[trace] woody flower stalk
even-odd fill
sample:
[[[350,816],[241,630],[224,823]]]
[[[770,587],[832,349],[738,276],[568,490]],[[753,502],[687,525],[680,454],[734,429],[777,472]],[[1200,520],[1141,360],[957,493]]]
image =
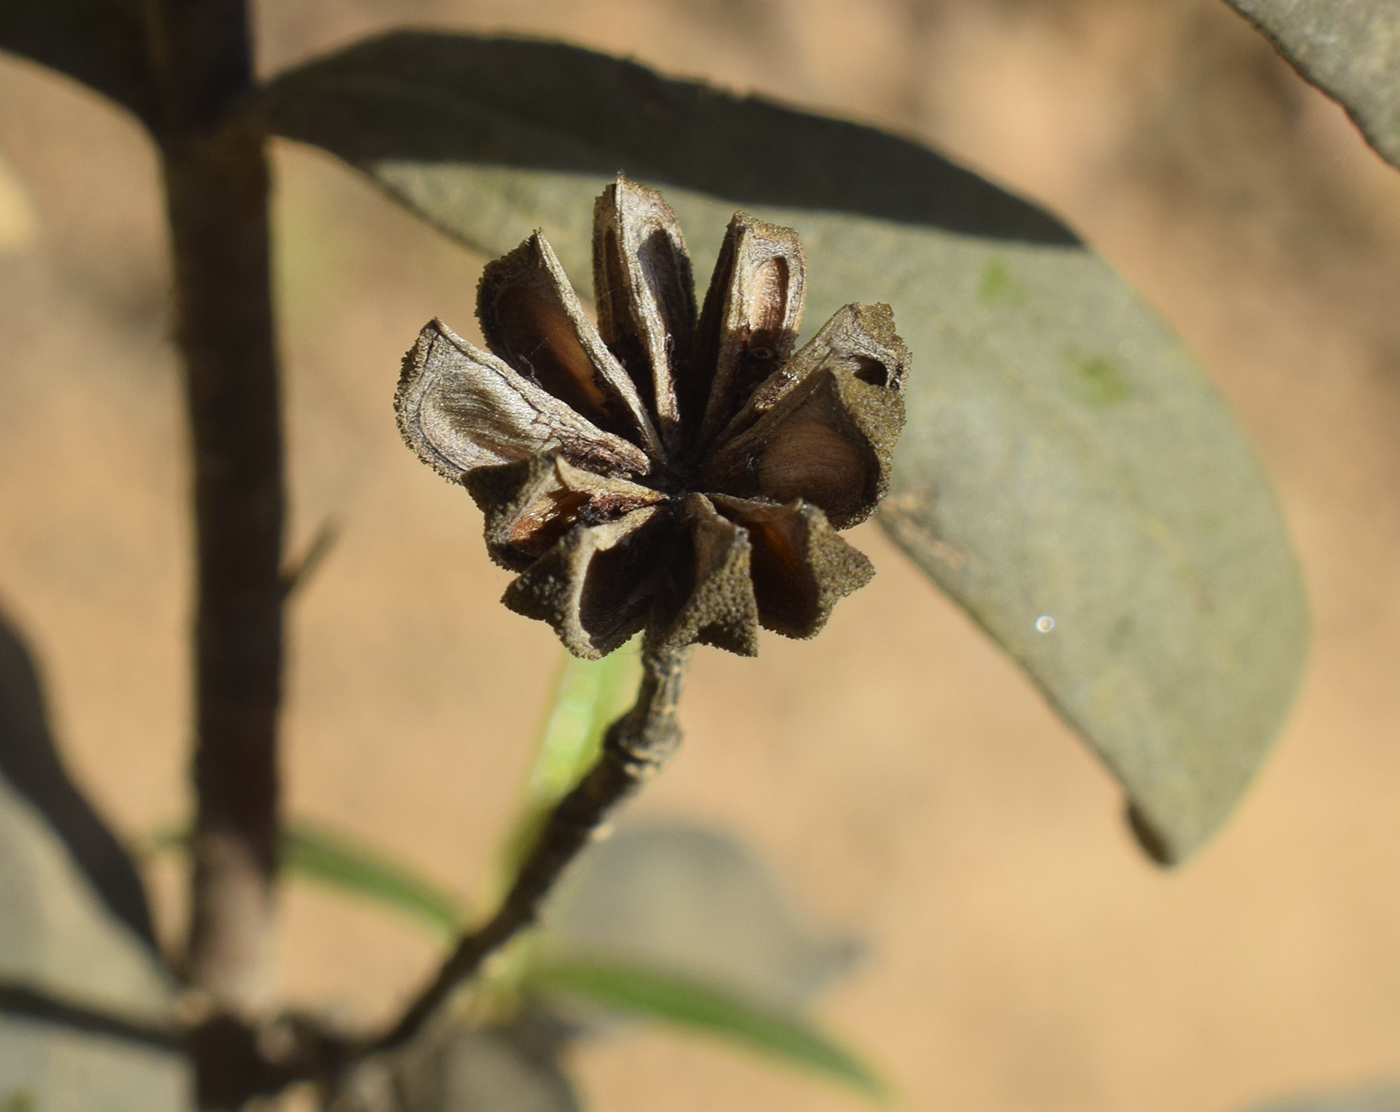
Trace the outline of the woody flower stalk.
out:
[[[548,622],[571,653],[596,659],[643,631],[643,680],[635,706],[608,729],[598,763],[557,807],[495,916],[466,937],[381,1045],[393,1045],[412,1035],[454,986],[473,974],[486,954],[534,919],[540,899],[611,808],[660,767],[680,742],[675,710],[689,649],[696,642],[755,656],[760,627],[801,639],[819,632],[837,600],[869,582],[874,568],[837,533],[868,518],[887,489],[892,451],[904,418],[902,393],[910,360],[887,305],[846,305],[794,353],[804,298],[804,263],[796,233],[738,212],[730,223],[703,305],[697,314],[690,262],[678,222],[658,191],[618,178],[595,202],[593,243],[594,327],[545,238],[538,232],[482,272],[477,313],[489,352],[478,350],[437,320],[426,326],[405,359],[396,402],[400,430],[422,461],[466,488],[484,513],[487,550],[497,563],[519,573],[502,600],[514,611]]]

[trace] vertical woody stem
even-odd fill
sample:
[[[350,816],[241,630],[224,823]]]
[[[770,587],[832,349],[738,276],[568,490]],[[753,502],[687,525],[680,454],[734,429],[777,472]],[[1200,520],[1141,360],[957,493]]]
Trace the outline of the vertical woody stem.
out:
[[[195,635],[197,742],[193,771],[197,795],[189,966],[193,981],[236,1010],[254,1007],[264,991],[277,841],[277,722],[282,668],[281,549],[284,511],[280,415],[267,280],[266,166],[259,141],[224,138],[201,149],[181,151],[166,164],[175,247],[180,339],[186,361],[186,394],[194,452],[194,487],[198,594]]]
[[[192,450],[197,592],[194,651],[196,738],[193,773],[198,802],[193,844],[192,914],[187,947],[188,974],[193,985],[208,992],[219,1009],[247,1015],[266,1003],[277,833],[277,726],[283,653],[281,554],[284,511],[282,430],[270,287],[267,160],[262,136],[229,125],[230,111],[253,87],[246,0],[146,0],[151,65],[164,110],[159,135],[171,233],[177,322]]]
[[[597,762],[573,790],[555,806],[502,903],[489,921],[463,937],[431,982],[410,1005],[395,1026],[377,1041],[375,1049],[391,1049],[412,1037],[456,987],[478,971],[484,959],[522,929],[535,922],[541,903],[565,868],[594,835],[609,813],[663,767],[679,746],[681,735],[677,719],[677,708],[690,649],[660,650],[647,646],[642,653],[643,675],[635,705],[607,729]]]

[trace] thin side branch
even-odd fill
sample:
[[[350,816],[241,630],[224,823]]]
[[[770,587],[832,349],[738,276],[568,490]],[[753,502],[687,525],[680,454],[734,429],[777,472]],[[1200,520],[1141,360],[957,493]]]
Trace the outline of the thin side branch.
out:
[[[144,1048],[178,1054],[186,1052],[180,1033],[172,1028],[118,1014],[63,998],[25,981],[0,979],[0,1017],[9,1017],[49,1024],[65,1030],[126,1041]]]
[[[410,1005],[397,1023],[371,1046],[374,1051],[394,1048],[414,1036],[454,989],[477,973],[484,959],[520,931],[536,921],[542,901],[567,866],[596,833],[610,812],[661,768],[678,748],[681,736],[677,720],[677,707],[690,649],[658,651],[648,648],[643,651],[643,676],[635,705],[607,729],[598,761],[574,789],[555,806],[496,914],[480,928],[464,936],[430,983]]]
[[[283,601],[289,600],[300,591],[320,568],[340,537],[340,524],[333,518],[326,518],[303,552],[282,574]]]

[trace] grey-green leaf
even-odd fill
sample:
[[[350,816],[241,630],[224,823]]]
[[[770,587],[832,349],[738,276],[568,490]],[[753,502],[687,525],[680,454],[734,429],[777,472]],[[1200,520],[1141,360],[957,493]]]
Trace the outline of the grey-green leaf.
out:
[[[580,996],[622,1012],[712,1034],[851,1085],[872,1097],[886,1096],[886,1086],[857,1056],[798,1015],[760,1005],[716,984],[702,982],[690,976],[634,964],[614,956],[552,961],[529,967],[522,982],[537,993]]]
[[[155,121],[155,97],[148,74],[141,0],[5,0],[0,5],[0,47],[60,71],[116,100],[148,123]]]
[[[1392,164],[1400,167],[1400,0],[1227,0],[1269,37],[1303,76],[1341,103],[1376,151]]]
[[[19,633],[0,614],[0,1109],[31,1112],[67,1109],[79,1112],[171,1112],[189,1107],[189,1075],[171,1022],[175,987],[156,956],[144,894],[134,868],[119,844],[68,778],[54,744],[37,669]]]
[[[156,943],[145,893],[134,864],[121,844],[73,782],[64,766],[51,726],[40,672],[19,630],[0,611],[0,775],[41,814],[49,830],[61,840],[69,856],[108,911],[127,926],[155,952]]]
[[[1374,1084],[1359,1088],[1336,1092],[1288,1098],[1251,1107],[1250,1112],[1400,1112],[1400,1085],[1392,1082]]]
[[[849,936],[815,929],[794,907],[770,869],[745,844],[719,831],[691,825],[653,823],[624,827],[588,848],[552,894],[545,908],[535,952],[546,955],[586,952],[626,953],[633,962],[684,972],[699,979],[729,984],[746,996],[783,1010],[799,1010],[833,979],[849,970],[860,953],[860,944]]]
[[[65,1011],[127,1019],[134,1030],[169,1030],[175,990],[142,940],[108,911],[40,814],[0,776],[0,950],[0,1097],[37,1112],[60,1108],[80,1112],[181,1112],[191,1106],[189,1073],[184,1058],[149,1038],[126,1038],[114,1033],[119,1024],[66,1020]],[[58,1007],[23,1006],[32,997],[52,999]]]
[[[563,1037],[547,1017],[525,1011],[512,1024],[473,1030],[451,1020],[437,1022],[404,1047],[369,1057],[342,1079],[328,1112],[581,1112],[578,1099],[558,1060]]]
[[[1173,335],[1094,256],[1027,247],[1002,251],[979,243],[929,243],[909,298],[928,315],[907,338],[921,367],[906,393],[909,417],[881,520],[894,539],[1016,659],[1062,715],[1095,749],[1128,792],[1136,831],[1153,856],[1167,863],[1185,859],[1224,821],[1261,763],[1293,697],[1305,651],[1307,623],[1299,573],[1265,475],[1217,394]],[[977,269],[1011,274],[1019,296],[989,296]]]
[[[260,109],[280,133],[319,144],[366,171],[383,189],[448,233],[497,254],[541,227],[577,282],[590,272],[592,198],[616,168],[666,186],[700,273],[707,271],[735,205],[799,230],[807,258],[809,332],[847,301],[888,302],[914,358],[905,429],[882,522],[905,550],[1015,658],[1124,784],[1142,841],[1160,861],[1181,861],[1219,827],[1252,777],[1292,701],[1306,645],[1306,616],[1298,569],[1266,477],[1215,391],[1177,340],[1115,274],[1045,215],[903,139],[658,77],[635,65],[560,45],[444,36],[388,36],[353,48],[278,78]]]

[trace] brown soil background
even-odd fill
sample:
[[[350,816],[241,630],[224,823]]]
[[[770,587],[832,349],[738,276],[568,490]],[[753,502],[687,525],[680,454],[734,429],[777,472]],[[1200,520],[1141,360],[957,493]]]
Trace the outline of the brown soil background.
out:
[[[752,841],[815,919],[865,936],[872,957],[823,1002],[823,1017],[884,1066],[908,1109],[1227,1112],[1268,1096],[1400,1074],[1400,437],[1400,176],[1369,153],[1338,108],[1300,82],[1261,39],[1215,0],[306,0],[260,6],[263,63],[268,72],[377,28],[406,23],[553,35],[917,134],[1062,213],[1168,317],[1215,376],[1271,469],[1306,569],[1316,632],[1305,688],[1274,756],[1230,827],[1193,863],[1168,875],[1146,863],[1124,831],[1115,787],[1009,663],[869,525],[855,536],[880,569],[874,585],[839,606],[828,632],[812,644],[767,639],[756,663],[701,651],[686,704],[687,748],[635,811],[712,822]],[[348,826],[469,894],[507,817],[558,650],[549,631],[498,606],[506,575],[486,563],[475,509],[402,450],[388,408],[400,353],[430,315],[468,328],[479,258],[441,240],[325,156],[283,143],[277,149],[278,278],[286,360],[295,549],[332,515],[344,536],[293,611],[285,773],[290,811]],[[187,811],[185,446],[164,300],[167,288],[155,160],[132,121],[66,81],[8,57],[0,61],[0,151],[28,186],[40,219],[37,241],[0,259],[0,599],[40,653],[66,753],[80,781],[123,834],[139,836]],[[846,1095],[706,1043],[651,1032],[585,1048],[576,1065],[594,1107],[615,1111],[854,1107]],[[279,970],[285,992],[363,1018],[384,1013],[433,961],[432,946],[381,914],[296,885],[285,896]],[[180,877],[164,866],[152,874],[163,929],[178,929]]]

